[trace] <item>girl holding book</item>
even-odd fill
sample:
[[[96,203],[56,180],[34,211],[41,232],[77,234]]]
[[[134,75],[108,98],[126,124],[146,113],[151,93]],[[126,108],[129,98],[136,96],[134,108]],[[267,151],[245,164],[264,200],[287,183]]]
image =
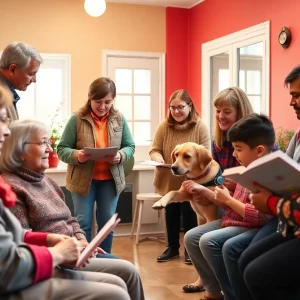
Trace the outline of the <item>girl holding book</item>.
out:
[[[115,212],[119,196],[125,187],[125,178],[123,166],[124,161],[128,161],[133,156],[135,149],[135,145],[125,118],[113,105],[116,94],[116,87],[114,82],[110,78],[102,77],[93,81],[89,88],[88,95],[88,99],[83,107],[69,119],[57,148],[58,155],[61,160],[68,164],[66,179],[66,188],[71,191],[74,208],[74,213],[81,227],[85,231],[87,240],[91,242],[91,232],[93,217],[94,204],[97,203],[97,208],[96,217],[99,231]],[[84,152],[84,147],[103,148],[116,145],[119,149],[115,156],[108,156],[101,160],[90,160],[90,156]],[[106,253],[111,253],[113,237],[113,232],[111,232],[106,239],[102,242],[100,246]]]

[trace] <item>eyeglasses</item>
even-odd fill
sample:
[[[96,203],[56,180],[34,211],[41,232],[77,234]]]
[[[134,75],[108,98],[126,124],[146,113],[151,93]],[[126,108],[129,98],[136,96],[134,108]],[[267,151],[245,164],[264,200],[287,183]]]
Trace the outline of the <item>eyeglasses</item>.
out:
[[[9,125],[11,121],[12,120],[8,117],[6,117],[0,116],[0,122],[1,122],[7,126],[9,126]]]
[[[177,106],[169,106],[169,110],[172,111],[179,110],[177,111],[181,111],[188,105],[181,105]]]
[[[38,142],[25,142],[25,144],[35,144],[40,146],[43,147],[51,146],[53,143],[53,142],[50,138],[49,140],[45,140]]]

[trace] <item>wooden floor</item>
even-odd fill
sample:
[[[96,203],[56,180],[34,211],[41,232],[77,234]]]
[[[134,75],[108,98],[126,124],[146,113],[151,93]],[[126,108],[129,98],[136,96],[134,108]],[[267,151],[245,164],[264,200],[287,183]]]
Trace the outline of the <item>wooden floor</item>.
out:
[[[160,263],[156,262],[156,257],[160,255],[166,248],[165,244],[156,240],[147,240],[135,246],[135,239],[130,239],[130,237],[115,237],[113,244],[113,253],[121,258],[128,260],[135,264],[140,274],[143,284],[146,300],[181,300],[179,299],[199,300],[203,293],[192,293],[188,294],[183,292],[182,287],[184,285],[193,282],[197,277],[196,272],[191,264],[190,267],[184,263],[183,246],[180,250],[180,258],[172,260],[168,262]],[[181,245],[183,245],[182,238],[181,236]]]

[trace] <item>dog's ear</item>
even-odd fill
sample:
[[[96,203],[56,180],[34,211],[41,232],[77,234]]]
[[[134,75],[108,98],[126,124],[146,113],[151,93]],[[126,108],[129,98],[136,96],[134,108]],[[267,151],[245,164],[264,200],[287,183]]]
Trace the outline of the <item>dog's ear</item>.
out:
[[[210,153],[204,146],[200,145],[197,148],[198,159],[201,169],[203,169],[210,163],[212,159],[212,155]]]
[[[175,152],[177,150],[178,146],[179,145],[175,146],[175,147],[172,152],[171,155],[172,163],[174,163],[176,161]]]

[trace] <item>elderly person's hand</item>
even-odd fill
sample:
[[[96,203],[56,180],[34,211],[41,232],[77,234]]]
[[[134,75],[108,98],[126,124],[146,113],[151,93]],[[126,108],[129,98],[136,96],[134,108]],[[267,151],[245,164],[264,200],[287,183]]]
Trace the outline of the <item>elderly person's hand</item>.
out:
[[[269,190],[265,189],[264,187],[257,183],[253,183],[257,190],[257,192],[252,192],[249,197],[251,201],[251,205],[252,203],[256,209],[262,213],[269,214],[270,214],[270,212],[267,205],[267,202],[269,198],[272,194]]]
[[[53,247],[58,243],[64,240],[72,238],[70,237],[65,235],[49,233],[47,236],[46,241],[47,248],[48,247]]]

